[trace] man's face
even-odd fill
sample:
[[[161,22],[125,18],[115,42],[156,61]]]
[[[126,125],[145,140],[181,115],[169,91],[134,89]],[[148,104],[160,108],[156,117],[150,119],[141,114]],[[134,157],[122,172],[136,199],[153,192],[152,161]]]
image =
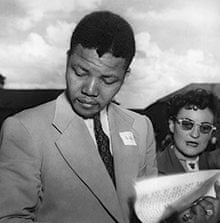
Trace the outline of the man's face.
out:
[[[67,92],[69,99],[74,110],[77,114],[84,118],[89,118],[93,117],[96,113],[102,110],[112,99],[120,89],[123,83],[125,75],[125,58],[114,57],[111,53],[107,53],[100,57],[98,55],[95,49],[89,49],[83,47],[79,44],[74,50],[72,54],[68,59],[66,72]]]
[[[191,130],[184,130],[181,126],[177,121],[170,120],[169,125],[170,129],[173,134],[174,140],[176,147],[181,153],[187,157],[191,157],[196,156],[205,150],[211,137],[211,132],[206,134],[201,132],[200,129],[199,125],[203,123],[208,124],[206,123],[213,124],[213,118],[214,120],[213,113],[207,108],[202,110],[200,109],[197,110],[189,109],[182,108],[179,112],[177,116],[177,120],[180,119],[190,120],[194,122],[194,124]]]

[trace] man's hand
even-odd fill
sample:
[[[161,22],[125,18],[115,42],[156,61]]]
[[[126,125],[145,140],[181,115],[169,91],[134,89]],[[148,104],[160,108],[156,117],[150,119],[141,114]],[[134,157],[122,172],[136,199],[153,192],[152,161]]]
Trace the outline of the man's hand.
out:
[[[220,181],[216,181],[215,184],[215,189],[216,197],[204,196],[194,202],[191,206],[187,208],[183,211],[176,212],[171,215],[166,219],[161,221],[161,223],[220,223]]]
[[[179,214],[178,213],[177,222],[180,223],[216,223],[220,222],[220,181],[215,182],[215,187],[216,197],[212,197],[208,196],[202,197],[196,201],[195,201],[191,207]]]

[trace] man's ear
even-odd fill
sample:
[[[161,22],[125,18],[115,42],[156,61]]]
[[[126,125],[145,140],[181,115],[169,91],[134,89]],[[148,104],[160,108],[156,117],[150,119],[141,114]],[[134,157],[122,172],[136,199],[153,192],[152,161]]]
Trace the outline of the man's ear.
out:
[[[71,55],[70,51],[69,49],[66,53],[66,68],[67,68]]]
[[[124,72],[123,83],[124,84],[125,83],[130,75],[130,68],[129,68]]]
[[[129,67],[125,72],[125,78],[128,78],[130,76],[131,70]]]
[[[169,122],[169,129],[172,134],[174,131],[174,121],[170,119],[169,118],[168,124]]]

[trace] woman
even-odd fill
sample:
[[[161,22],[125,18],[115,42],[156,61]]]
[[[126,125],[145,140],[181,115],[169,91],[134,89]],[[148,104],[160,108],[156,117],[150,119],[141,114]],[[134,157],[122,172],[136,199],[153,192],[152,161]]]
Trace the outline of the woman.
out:
[[[196,89],[174,96],[169,102],[169,128],[171,135],[169,138],[169,143],[164,143],[167,145],[165,149],[158,153],[157,162],[158,160],[158,169],[160,174],[171,174],[176,173],[191,172],[200,170],[220,168],[220,150],[214,150],[210,149],[216,142],[216,134],[219,116],[219,103],[218,99],[214,94],[203,89]]]
[[[174,96],[169,102],[169,128],[171,135],[165,141],[166,148],[159,153],[157,158],[159,174],[171,174],[197,171],[201,170],[214,169],[220,168],[220,149],[214,150],[210,149],[216,142],[216,137],[219,115],[219,100],[214,94],[203,89],[196,89]],[[214,223],[219,222],[220,216],[220,191],[216,193],[216,197],[203,197],[196,201],[183,211],[172,216],[164,222],[176,222],[180,223],[184,222],[203,223]]]

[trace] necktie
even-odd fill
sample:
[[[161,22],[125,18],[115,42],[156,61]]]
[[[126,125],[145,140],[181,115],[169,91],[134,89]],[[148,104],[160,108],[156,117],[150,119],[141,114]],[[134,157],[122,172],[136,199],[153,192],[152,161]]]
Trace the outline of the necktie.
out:
[[[94,128],[95,136],[99,153],[102,159],[109,174],[115,186],[115,178],[114,169],[113,158],[111,154],[109,146],[110,146],[109,139],[107,135],[104,132],[102,128],[100,118],[100,114],[98,113],[94,118]]]

